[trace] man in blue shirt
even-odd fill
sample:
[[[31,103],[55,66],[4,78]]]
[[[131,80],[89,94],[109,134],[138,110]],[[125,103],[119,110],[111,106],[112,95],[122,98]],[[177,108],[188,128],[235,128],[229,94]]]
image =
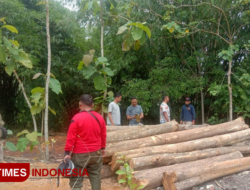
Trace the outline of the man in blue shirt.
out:
[[[129,124],[130,126],[135,125],[139,125],[141,119],[144,117],[142,108],[141,106],[137,104],[137,98],[133,97],[132,99],[131,97],[131,105],[128,107],[126,113],[128,121],[129,119]]]
[[[183,124],[189,125],[192,124],[194,125],[195,123],[196,114],[195,116],[195,110],[193,106],[194,105],[189,104],[191,103],[191,100],[188,96],[185,100],[185,105],[182,106],[181,119],[180,123]]]

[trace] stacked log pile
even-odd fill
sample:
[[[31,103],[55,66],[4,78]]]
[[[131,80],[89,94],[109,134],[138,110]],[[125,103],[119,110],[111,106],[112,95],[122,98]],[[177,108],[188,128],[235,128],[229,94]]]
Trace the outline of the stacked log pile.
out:
[[[133,169],[133,176],[130,183],[134,185],[133,190],[142,185],[145,190],[159,187],[163,185],[166,190],[180,190],[189,189],[204,182],[235,173],[250,169],[250,157],[242,156],[250,153],[250,146],[237,146],[234,144],[250,139],[250,130],[248,125],[246,125],[243,118],[239,118],[233,121],[215,125],[190,126],[180,125],[175,121],[160,125],[138,126],[108,126],[106,154],[103,159],[104,162],[109,163],[111,171],[109,175],[113,174],[118,170],[125,170],[121,161],[125,159],[128,164],[130,169]],[[119,175],[117,180],[127,179],[127,175]]]

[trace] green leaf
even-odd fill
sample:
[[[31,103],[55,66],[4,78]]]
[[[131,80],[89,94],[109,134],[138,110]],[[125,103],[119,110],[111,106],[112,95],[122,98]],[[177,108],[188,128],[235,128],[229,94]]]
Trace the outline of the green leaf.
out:
[[[139,190],[144,188],[144,185],[140,185],[137,189],[136,187],[136,190]]]
[[[43,73],[36,73],[33,77],[32,79],[37,79],[39,76],[44,75]]]
[[[126,173],[126,171],[124,170],[117,170],[115,173],[119,175],[127,174]]]
[[[125,183],[128,182],[124,179],[121,179],[117,182],[120,183]]]
[[[9,129],[7,131],[8,136],[9,135],[13,135],[13,131]]]
[[[92,8],[93,2],[94,1],[91,1],[87,3],[88,9],[90,10]]]
[[[30,151],[32,151],[34,147],[35,146],[40,143],[37,141],[33,141],[30,146]]]
[[[92,63],[93,58],[93,54],[91,55],[84,55],[83,60],[84,65],[86,66],[90,65],[91,61]]]
[[[123,32],[127,30],[127,26],[123,25],[124,26],[119,27],[118,31],[116,35],[122,34]]]
[[[85,79],[89,79],[95,72],[95,68],[89,65],[89,66],[83,68],[83,75]]]
[[[6,148],[11,151],[16,151],[17,150],[15,145],[11,142],[7,141],[5,147]]]
[[[24,65],[24,66],[28,68],[32,68],[32,66],[33,68],[32,63],[29,58],[28,54],[23,51],[24,50],[19,50],[18,55],[15,55],[13,56],[15,60],[19,62]]]
[[[31,91],[32,94],[39,93],[43,93],[45,89],[41,87],[35,87],[37,88],[33,88]]]
[[[10,25],[4,25],[0,28],[5,28],[14,33],[18,33],[18,31],[14,26]]]
[[[37,2],[36,6],[41,5],[45,5],[47,3],[44,1],[42,1],[38,3]]]
[[[90,51],[89,49],[89,54],[92,55],[94,55],[95,51],[96,50],[92,49]]]
[[[106,67],[104,69],[103,67],[100,71],[105,74],[110,76],[114,76],[114,73],[110,68]]]
[[[96,76],[96,78],[95,76],[93,80],[94,82],[94,86],[96,90],[106,90],[107,88],[106,81],[105,83],[105,78],[101,76]]]
[[[0,45],[0,62],[5,63],[6,61],[6,49],[4,45]]]
[[[9,40],[14,46],[19,47],[20,45],[18,41],[14,40]]]
[[[5,63],[6,65],[5,70],[8,75],[11,76],[11,75],[15,68],[15,62],[11,59],[7,59]]]
[[[108,61],[109,60],[105,57],[98,57],[98,61],[102,63],[104,63]]]
[[[21,135],[29,133],[27,129],[26,129],[21,132],[17,134],[17,137]]]
[[[114,7],[114,6],[110,0],[109,0],[110,4],[111,4],[110,9],[111,11]]]
[[[124,37],[124,41],[122,45],[122,50],[125,51],[129,51],[131,47],[134,43],[134,41],[132,37],[131,33],[129,33]]]
[[[130,189],[132,189],[136,187],[138,185],[136,184],[132,184],[131,186],[130,184]]]
[[[114,97],[114,93],[111,91],[110,91],[107,93],[109,97]]]
[[[49,107],[49,109],[52,113],[52,114],[56,115],[56,112],[52,109]]]
[[[42,111],[42,107],[40,106],[33,106],[32,105],[31,110],[32,115],[34,115],[41,112]]]
[[[41,133],[37,133],[37,136],[42,136],[42,134]]]
[[[26,135],[26,137],[29,141],[33,142],[31,141],[37,141],[37,133],[38,132],[34,131],[33,132]]]
[[[50,77],[49,86],[53,92],[55,92],[57,94],[62,93],[61,88],[61,84],[60,83],[57,79],[51,78]]]
[[[82,60],[81,62],[79,62],[77,69],[80,70],[81,70],[84,64]]]
[[[139,50],[139,49],[141,45],[140,46],[140,41],[138,39],[134,44],[134,50]]]
[[[42,97],[42,93],[38,92],[31,95],[32,100],[30,101],[36,104],[34,105],[37,106],[39,102]]]
[[[26,138],[20,138],[20,140],[19,138],[16,146],[17,150],[21,152],[25,151],[26,148],[29,142],[30,141]]]
[[[151,33],[150,29],[146,26],[143,26],[142,29],[143,30],[147,33],[148,37],[151,38]]]
[[[123,165],[124,161],[120,160],[117,160],[116,163],[122,163]]]
[[[142,29],[136,27],[132,27],[131,33],[133,38],[135,41],[140,39],[142,37],[143,31]]]
[[[4,43],[10,54],[14,56],[18,55],[18,53],[19,53],[17,49],[14,49],[12,43],[4,37],[3,38]]]
[[[145,43],[146,39],[146,37],[144,33],[143,34],[140,40],[139,39],[140,45],[143,45]]]

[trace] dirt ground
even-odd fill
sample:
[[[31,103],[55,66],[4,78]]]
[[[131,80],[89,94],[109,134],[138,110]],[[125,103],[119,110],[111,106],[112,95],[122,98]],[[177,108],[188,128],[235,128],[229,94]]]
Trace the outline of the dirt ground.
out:
[[[66,138],[66,134],[57,134],[53,136],[50,136],[50,139],[55,139],[54,150],[50,150],[52,154],[50,158],[50,163],[46,164],[42,162],[39,158],[39,151],[36,146],[33,151],[30,151],[28,147],[23,153],[16,152],[12,152],[8,150],[4,150],[4,158],[5,162],[31,162],[31,168],[57,168],[62,159],[64,152],[64,147]],[[231,175],[205,183],[196,187],[192,188],[192,190],[250,190],[250,171],[247,171]],[[30,178],[24,182],[20,183],[0,183],[0,190],[54,190],[58,189],[63,190],[70,190],[68,183],[69,180],[66,178],[61,178],[59,188],[57,188],[57,178],[52,178],[40,179],[30,176]],[[118,184],[116,176],[104,179],[102,179],[102,190],[129,190],[122,187]],[[85,177],[82,190],[91,190],[89,180]],[[15,144],[16,144],[17,140],[16,138],[7,139]],[[164,190],[164,187],[159,187],[153,190]]]

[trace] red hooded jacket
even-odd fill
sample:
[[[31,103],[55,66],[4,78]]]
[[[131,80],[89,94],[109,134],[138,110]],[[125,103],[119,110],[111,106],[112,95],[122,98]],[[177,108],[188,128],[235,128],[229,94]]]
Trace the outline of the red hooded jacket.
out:
[[[65,154],[69,154],[70,150],[74,153],[84,153],[93,152],[101,149],[105,149],[106,145],[106,126],[105,122],[103,118],[99,113],[92,111],[89,113],[85,111],[82,111],[74,116],[69,127],[65,148]],[[90,113],[91,113],[98,119],[99,123],[96,120]]]

